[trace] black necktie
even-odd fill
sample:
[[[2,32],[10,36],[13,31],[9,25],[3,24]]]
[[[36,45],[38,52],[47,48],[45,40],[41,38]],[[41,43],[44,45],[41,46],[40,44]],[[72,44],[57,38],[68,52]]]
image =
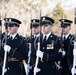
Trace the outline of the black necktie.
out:
[[[43,40],[43,44],[42,42],[44,48],[46,49],[46,35]]]
[[[66,38],[64,35],[64,40],[65,42]]]
[[[13,38],[11,35],[10,39],[12,40]]]
[[[43,43],[47,42],[46,41],[46,35],[43,40]]]

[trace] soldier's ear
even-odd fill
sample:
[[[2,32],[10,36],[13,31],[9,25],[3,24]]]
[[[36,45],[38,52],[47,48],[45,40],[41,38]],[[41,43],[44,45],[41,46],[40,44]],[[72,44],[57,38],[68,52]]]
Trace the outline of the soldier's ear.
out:
[[[68,30],[71,30],[71,26],[67,27],[70,29]]]

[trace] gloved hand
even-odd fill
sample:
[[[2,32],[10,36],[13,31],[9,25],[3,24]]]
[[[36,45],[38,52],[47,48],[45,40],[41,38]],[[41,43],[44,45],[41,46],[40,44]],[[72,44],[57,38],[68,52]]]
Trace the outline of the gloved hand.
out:
[[[42,60],[43,56],[43,52],[39,50],[37,50],[36,56],[40,57]]]
[[[66,54],[66,52],[64,51],[62,51],[62,56],[65,56]]]
[[[32,66],[28,65],[27,64],[27,69],[32,69]]]
[[[76,49],[73,50],[73,55],[76,55]]]
[[[32,66],[28,65],[27,66],[27,70],[28,74],[31,68],[32,70]]]
[[[34,67],[34,73],[37,72],[37,74],[40,70],[41,72],[41,69]]]
[[[72,67],[71,72],[72,74],[76,74],[76,69]]]
[[[4,51],[10,52],[11,48],[9,45],[4,45]]]

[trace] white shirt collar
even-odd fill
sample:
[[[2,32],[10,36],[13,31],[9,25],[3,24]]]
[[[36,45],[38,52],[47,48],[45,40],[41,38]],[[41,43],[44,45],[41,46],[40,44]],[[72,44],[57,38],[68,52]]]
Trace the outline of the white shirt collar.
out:
[[[69,33],[66,35],[63,35],[63,38],[65,36],[66,40],[68,38],[69,34]]]
[[[10,35],[11,38],[12,36],[13,40],[17,34],[16,32],[14,35]]]
[[[34,36],[39,37],[40,36],[40,32],[39,34],[33,36],[36,37]]]
[[[11,34],[8,33],[7,35],[9,36]]]
[[[46,35],[46,40],[47,40],[51,33],[51,32],[47,34],[43,34],[43,40]]]

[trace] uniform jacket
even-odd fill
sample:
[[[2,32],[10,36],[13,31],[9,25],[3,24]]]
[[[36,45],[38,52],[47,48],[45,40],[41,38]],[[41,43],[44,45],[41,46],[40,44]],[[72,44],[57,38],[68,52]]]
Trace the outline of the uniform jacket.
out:
[[[22,74],[23,75],[24,73],[24,71],[22,67],[23,66],[22,61],[22,60],[26,59],[25,60],[27,59],[27,40],[23,40],[25,39],[21,36],[20,37],[18,33],[12,41],[8,35],[7,39],[7,43],[11,48],[10,52],[8,54],[8,66],[7,64],[8,68],[7,70],[8,70],[6,74],[7,75],[15,75],[13,74],[17,75],[21,75]],[[15,59],[15,60],[14,61],[14,59]]]
[[[70,40],[72,36],[70,33],[68,37],[66,38],[68,39],[65,39],[62,43],[63,50],[66,52],[66,55],[62,58],[61,63],[61,68],[62,66],[61,73],[63,75],[71,75],[71,74],[68,67],[67,60],[67,56],[68,48],[70,41]]]
[[[42,70],[37,74],[40,75],[52,75],[50,74],[55,75],[56,75],[56,67],[55,62],[56,62],[62,59],[62,53],[60,51],[61,45],[57,37],[58,36],[56,36],[52,33],[51,33],[46,42],[47,43],[43,43],[43,38],[42,41],[41,49],[40,49],[43,53],[44,51],[43,58],[43,59],[39,61],[38,67]]]
[[[74,38],[70,41],[67,54],[67,61],[70,72],[71,70],[71,69],[73,66],[73,55],[74,43]]]

